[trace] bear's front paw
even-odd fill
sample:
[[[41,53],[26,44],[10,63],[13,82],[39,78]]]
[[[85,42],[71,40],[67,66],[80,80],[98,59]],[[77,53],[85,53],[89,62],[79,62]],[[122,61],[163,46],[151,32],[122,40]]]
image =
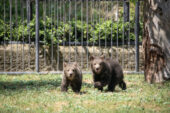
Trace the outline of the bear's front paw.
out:
[[[94,85],[95,88],[100,88],[101,87],[101,83],[99,82],[95,82]]]

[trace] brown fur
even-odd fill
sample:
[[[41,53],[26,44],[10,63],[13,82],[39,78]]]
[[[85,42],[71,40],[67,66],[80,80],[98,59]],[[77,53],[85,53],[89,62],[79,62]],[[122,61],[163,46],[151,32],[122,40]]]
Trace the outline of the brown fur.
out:
[[[63,92],[68,90],[69,85],[70,85],[73,91],[76,92],[80,92],[81,87],[82,83],[82,73],[77,63],[73,62],[74,63],[64,63],[64,68],[62,81],[61,86],[61,91],[63,91]]]
[[[103,87],[107,85],[108,85],[108,91],[113,91],[115,90],[115,86],[119,84],[120,87],[124,90],[126,89],[126,85],[123,79],[124,78],[123,73],[123,71],[121,67],[117,61],[113,61],[112,59],[108,58],[104,58],[104,56],[96,57],[92,56],[90,57],[91,65],[91,69],[93,73],[93,75],[94,87],[100,89],[98,90],[103,90]]]

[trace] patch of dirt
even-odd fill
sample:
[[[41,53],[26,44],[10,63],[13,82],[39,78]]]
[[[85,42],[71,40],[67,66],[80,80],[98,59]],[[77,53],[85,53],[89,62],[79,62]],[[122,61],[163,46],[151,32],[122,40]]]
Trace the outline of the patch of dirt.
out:
[[[87,100],[83,102],[83,104],[89,106],[97,104],[96,103],[96,101],[91,100]]]
[[[58,110],[58,112],[62,111],[63,107],[68,105],[68,102],[63,101],[61,102],[62,101],[54,103],[54,108],[57,113]]]
[[[126,85],[128,86],[133,85],[138,85],[138,83],[136,82],[132,82],[126,81]]]
[[[143,104],[144,108],[147,109],[153,109],[158,112],[162,109],[158,106],[153,104]]]
[[[89,84],[91,84],[93,83],[93,81],[89,79],[86,79],[82,81]]]

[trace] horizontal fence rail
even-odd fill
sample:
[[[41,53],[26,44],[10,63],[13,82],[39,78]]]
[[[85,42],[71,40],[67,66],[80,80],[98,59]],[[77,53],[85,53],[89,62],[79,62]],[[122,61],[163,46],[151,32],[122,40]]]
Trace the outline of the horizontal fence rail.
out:
[[[62,73],[63,67],[63,62],[77,62],[83,70],[83,73],[90,73],[90,65],[89,56],[91,55],[98,56],[102,54],[113,59],[118,61],[121,65],[125,73],[143,73],[143,64],[142,55],[138,56],[141,51],[142,53],[141,44],[141,29],[139,14],[140,16],[140,10],[139,1],[134,4],[130,4],[129,0],[38,0],[34,1],[30,0],[0,0],[1,7],[0,22],[3,27],[0,28],[0,74],[44,74],[48,73],[53,74]]]

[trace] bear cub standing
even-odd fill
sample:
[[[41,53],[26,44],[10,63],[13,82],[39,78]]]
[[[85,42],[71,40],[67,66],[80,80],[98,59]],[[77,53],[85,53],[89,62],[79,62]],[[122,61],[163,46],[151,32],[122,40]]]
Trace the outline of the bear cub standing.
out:
[[[121,67],[117,61],[113,61],[113,60],[109,58],[105,58],[104,56],[97,57],[91,56],[90,59],[91,65],[91,69],[93,73],[93,75],[94,87],[97,88],[102,91],[104,86],[108,85],[108,91],[113,91],[115,90],[115,86],[119,84],[119,85],[122,89],[123,90],[127,89],[126,88],[126,85],[123,79],[124,78],[123,73],[123,71]]]
[[[76,92],[80,92],[81,87],[82,83],[82,73],[77,63],[73,62],[71,63],[64,63],[64,65],[63,63],[64,67],[63,71],[64,69],[63,76],[61,86],[61,91],[63,92],[68,90],[69,85],[70,85],[73,91]]]

